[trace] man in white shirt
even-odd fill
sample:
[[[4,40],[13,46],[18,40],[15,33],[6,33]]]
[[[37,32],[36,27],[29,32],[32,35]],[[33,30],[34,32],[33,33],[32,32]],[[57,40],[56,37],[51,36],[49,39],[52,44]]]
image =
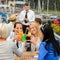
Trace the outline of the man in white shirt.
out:
[[[25,3],[24,7],[24,11],[23,9],[19,15],[19,20],[23,25],[23,30],[25,34],[26,30],[26,26],[27,28],[30,24],[30,23],[34,22],[35,18],[35,14],[32,10],[31,11],[29,6],[28,3]]]

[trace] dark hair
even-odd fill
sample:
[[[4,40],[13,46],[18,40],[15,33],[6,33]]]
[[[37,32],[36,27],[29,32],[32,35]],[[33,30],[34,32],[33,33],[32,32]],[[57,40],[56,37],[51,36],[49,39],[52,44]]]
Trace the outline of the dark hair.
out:
[[[25,3],[24,6],[29,6],[29,4],[27,3]]]
[[[39,23],[40,25],[42,22],[40,18],[39,18],[35,18],[35,21]]]
[[[41,29],[42,33],[43,31],[44,37],[43,41],[46,41],[46,46],[45,47],[47,50],[47,47],[51,42],[54,49],[54,55],[56,55],[56,52],[59,56],[60,54],[60,47],[54,36],[54,34],[53,30],[49,24],[44,25]]]
[[[14,27],[15,28],[17,24],[21,24],[23,28],[23,26],[22,23],[18,22],[15,22]]]

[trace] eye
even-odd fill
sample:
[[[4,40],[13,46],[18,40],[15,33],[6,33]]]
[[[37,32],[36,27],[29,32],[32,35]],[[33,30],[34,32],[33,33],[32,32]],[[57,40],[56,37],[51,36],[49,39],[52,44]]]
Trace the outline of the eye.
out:
[[[22,29],[21,27],[20,29]]]
[[[15,28],[18,29],[20,28]]]

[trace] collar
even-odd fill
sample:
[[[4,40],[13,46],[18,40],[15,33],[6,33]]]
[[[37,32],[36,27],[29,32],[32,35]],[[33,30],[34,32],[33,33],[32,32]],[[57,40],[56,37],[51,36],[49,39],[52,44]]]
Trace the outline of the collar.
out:
[[[30,10],[29,8],[28,13]],[[26,10],[23,11],[26,12]]]

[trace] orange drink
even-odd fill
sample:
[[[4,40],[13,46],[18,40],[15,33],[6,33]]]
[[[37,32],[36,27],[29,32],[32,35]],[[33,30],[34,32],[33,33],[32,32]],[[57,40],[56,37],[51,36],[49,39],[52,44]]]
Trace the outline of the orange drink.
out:
[[[20,38],[21,41],[22,39],[23,31],[21,31],[19,32]]]

